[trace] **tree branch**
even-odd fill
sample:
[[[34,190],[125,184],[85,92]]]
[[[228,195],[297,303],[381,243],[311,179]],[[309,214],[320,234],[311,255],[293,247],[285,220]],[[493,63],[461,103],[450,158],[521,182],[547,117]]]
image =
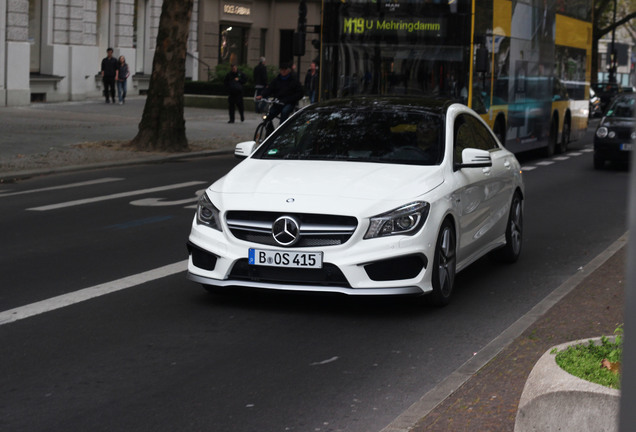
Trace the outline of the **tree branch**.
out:
[[[602,29],[598,29],[595,33],[598,37],[599,38],[605,35],[615,29],[630,21],[631,19],[636,18],[636,12],[632,12],[614,23]]]

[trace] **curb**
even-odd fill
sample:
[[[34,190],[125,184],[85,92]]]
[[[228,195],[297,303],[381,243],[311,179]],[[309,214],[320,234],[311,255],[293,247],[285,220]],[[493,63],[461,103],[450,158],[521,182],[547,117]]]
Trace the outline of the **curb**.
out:
[[[7,183],[12,183],[17,181],[35,177],[53,174],[77,172],[81,171],[113,167],[140,165],[144,164],[161,163],[166,161],[205,157],[226,154],[233,154],[234,150],[233,149],[220,149],[186,153],[181,153],[162,156],[151,156],[144,158],[93,163],[78,165],[52,167],[37,169],[8,172],[4,173],[0,172],[0,184]]]

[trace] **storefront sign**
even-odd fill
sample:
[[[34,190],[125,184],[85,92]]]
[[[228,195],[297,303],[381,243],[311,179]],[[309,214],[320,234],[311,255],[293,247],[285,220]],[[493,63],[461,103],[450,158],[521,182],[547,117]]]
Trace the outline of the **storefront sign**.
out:
[[[235,15],[239,16],[248,17],[251,15],[251,8],[248,6],[236,4],[223,4],[223,13],[229,15]]]

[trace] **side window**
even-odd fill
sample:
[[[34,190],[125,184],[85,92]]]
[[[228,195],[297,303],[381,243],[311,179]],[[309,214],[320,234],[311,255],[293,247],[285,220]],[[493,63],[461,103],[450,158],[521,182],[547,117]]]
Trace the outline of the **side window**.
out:
[[[476,136],[474,148],[477,148],[483,150],[494,150],[499,148],[498,144],[486,126],[485,126],[477,119],[473,117],[469,117],[469,120]]]
[[[461,114],[456,117],[454,127],[454,147],[453,151],[454,159],[454,163],[462,163],[462,152],[465,148],[469,148],[473,147],[473,135],[470,124],[467,121],[467,115]]]

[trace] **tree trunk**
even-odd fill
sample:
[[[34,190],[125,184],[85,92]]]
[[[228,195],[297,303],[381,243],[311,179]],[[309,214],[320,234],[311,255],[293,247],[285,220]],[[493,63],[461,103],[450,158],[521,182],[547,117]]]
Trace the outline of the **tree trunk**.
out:
[[[138,133],[130,145],[139,150],[176,152],[189,150],[185,131],[184,104],[185,65],[187,49],[187,41],[194,0],[163,0],[152,70],[147,97]]]

